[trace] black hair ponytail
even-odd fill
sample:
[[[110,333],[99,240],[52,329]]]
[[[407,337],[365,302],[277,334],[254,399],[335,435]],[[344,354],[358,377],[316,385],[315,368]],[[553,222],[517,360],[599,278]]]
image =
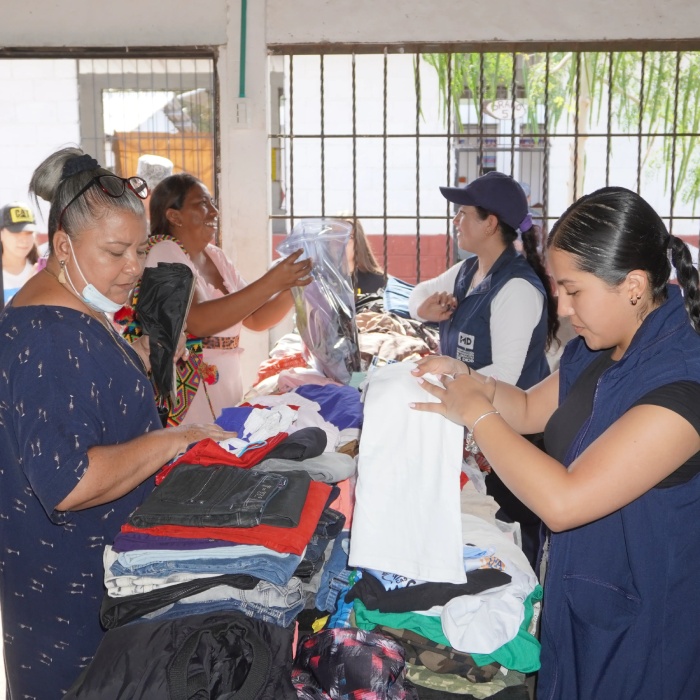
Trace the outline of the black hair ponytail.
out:
[[[696,331],[700,333],[700,295],[698,270],[694,266],[689,248],[683,240],[673,235],[670,235],[669,245],[672,263],[676,271],[678,282],[683,292],[685,306],[691,322]]]
[[[521,234],[521,238],[526,259],[533,269],[542,283],[546,294],[547,316],[547,349],[549,349],[555,341],[559,344],[557,335],[560,325],[558,314],[558,305],[557,300],[553,293],[551,279],[547,272],[541,255],[538,248],[539,227],[534,226],[527,231]]]

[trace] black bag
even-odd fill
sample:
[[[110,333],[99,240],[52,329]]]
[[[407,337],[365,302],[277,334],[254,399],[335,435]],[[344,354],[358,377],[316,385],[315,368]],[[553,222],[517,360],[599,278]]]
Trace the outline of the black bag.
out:
[[[147,267],[144,271],[140,284],[136,310],[144,334],[149,336],[152,379],[158,394],[164,398],[173,397],[175,385],[174,357],[192,299],[194,288],[194,277],[190,267],[181,263],[160,263],[155,267]]]
[[[143,620],[111,630],[105,635],[91,663],[66,694],[62,700],[204,700],[212,697],[221,700],[296,700],[297,696],[291,682],[293,628],[284,628],[235,612],[221,612],[191,615],[170,620]]]

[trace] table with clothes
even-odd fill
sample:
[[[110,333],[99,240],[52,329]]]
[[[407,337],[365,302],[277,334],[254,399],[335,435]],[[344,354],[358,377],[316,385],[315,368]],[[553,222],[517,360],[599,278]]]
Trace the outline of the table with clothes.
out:
[[[542,590],[509,529],[495,520],[496,505],[462,478],[462,430],[435,414],[411,411],[408,406],[418,388],[407,361],[374,370],[361,390],[327,381],[312,371],[297,374],[288,390],[276,394],[253,393],[246,404],[225,409],[216,422],[239,436],[221,443],[204,439],[158,472],[155,491],[131,514],[104,553],[106,591],[100,615],[108,631],[93,661],[65,698],[141,698],[236,697],[323,700],[344,696],[419,700],[456,697],[526,700],[525,674],[538,670],[540,645],[532,634]]]

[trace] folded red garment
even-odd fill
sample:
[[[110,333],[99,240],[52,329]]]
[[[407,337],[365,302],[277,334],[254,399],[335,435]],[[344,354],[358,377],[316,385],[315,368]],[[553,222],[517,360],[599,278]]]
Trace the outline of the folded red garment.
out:
[[[189,450],[174,462],[163,467],[155,476],[155,483],[159,485],[172,469],[180,464],[195,464],[204,466],[219,465],[224,465],[248,468],[260,463],[271,450],[288,437],[288,433],[281,432],[265,441],[265,445],[247,450],[239,457],[223,448],[215,441],[210,438],[199,441]]]
[[[311,481],[309,489],[298,527],[294,528],[284,528],[266,525],[260,525],[247,528],[212,527],[195,527],[167,525],[145,528],[137,528],[126,523],[121,527],[121,531],[189,539],[196,538],[211,538],[228,541],[239,544],[261,545],[278,552],[301,554],[309,542],[316,528],[333,486],[321,482]]]

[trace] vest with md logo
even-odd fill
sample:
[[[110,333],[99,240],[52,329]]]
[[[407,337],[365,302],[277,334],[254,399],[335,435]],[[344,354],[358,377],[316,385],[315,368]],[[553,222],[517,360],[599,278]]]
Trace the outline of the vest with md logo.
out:
[[[491,312],[491,302],[507,282],[515,278],[521,278],[532,284],[544,297],[545,293],[542,283],[531,266],[513,247],[509,245],[498,258],[485,278],[475,289],[468,293],[470,285],[478,266],[478,259],[474,257],[466,260],[459,271],[455,282],[454,295],[458,301],[458,306],[451,318],[440,323],[440,353],[458,359],[476,370],[493,363],[490,328]],[[545,302],[541,317],[533,331],[522,372],[516,384],[526,390],[550,374],[545,352],[547,337],[547,306]]]

